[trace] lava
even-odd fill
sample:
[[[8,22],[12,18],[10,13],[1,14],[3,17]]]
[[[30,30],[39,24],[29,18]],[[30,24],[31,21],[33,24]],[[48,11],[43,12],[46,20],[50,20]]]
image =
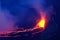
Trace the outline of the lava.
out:
[[[39,17],[38,21],[36,25],[36,28],[39,28],[40,30],[41,33],[44,29],[45,30],[47,23],[48,19],[47,21],[47,17],[46,12],[41,11],[40,14],[40,19]]]
[[[45,19],[43,18],[37,23],[39,24],[37,24],[39,28],[44,28],[45,26]]]

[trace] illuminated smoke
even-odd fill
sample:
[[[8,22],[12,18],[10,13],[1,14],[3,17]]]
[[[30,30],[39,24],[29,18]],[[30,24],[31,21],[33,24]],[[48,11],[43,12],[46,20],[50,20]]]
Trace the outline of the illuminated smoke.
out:
[[[35,8],[35,9],[40,17],[40,18],[36,20],[39,20],[37,23],[36,27],[40,28],[41,30],[41,27],[43,31],[44,30],[50,19],[52,14],[53,9],[52,5],[48,5],[47,7],[47,2],[44,0],[37,0],[33,1],[32,2],[30,1],[33,8]]]
[[[12,15],[10,15],[9,11],[5,10],[7,9],[4,10],[0,8],[0,34],[3,34],[11,32],[16,29],[12,26],[14,26],[14,20],[12,19],[14,19]]]

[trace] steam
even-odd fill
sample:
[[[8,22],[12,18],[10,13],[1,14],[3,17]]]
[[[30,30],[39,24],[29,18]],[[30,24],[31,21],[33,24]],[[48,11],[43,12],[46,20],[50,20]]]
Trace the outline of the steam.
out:
[[[45,1],[47,0],[35,0],[30,4],[34,9],[35,7],[35,9],[40,16],[43,14],[44,16],[45,14],[45,16],[49,21],[50,19],[50,18],[53,12],[53,7],[51,3],[50,5]]]
[[[3,32],[10,32],[14,30],[15,30],[14,25],[15,21],[14,23],[14,18],[7,9],[4,9],[4,10],[0,8],[0,33]]]

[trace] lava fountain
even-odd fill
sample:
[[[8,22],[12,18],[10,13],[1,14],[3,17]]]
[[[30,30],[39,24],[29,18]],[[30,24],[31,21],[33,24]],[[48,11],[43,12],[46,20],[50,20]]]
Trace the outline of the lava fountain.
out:
[[[39,28],[43,28],[44,30],[45,24],[45,20],[46,19],[42,18],[41,19],[37,24]]]

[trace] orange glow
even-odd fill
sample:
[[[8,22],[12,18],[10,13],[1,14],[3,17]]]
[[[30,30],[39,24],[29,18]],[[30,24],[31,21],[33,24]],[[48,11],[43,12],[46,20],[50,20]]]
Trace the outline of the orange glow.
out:
[[[45,28],[47,21],[46,13],[41,11],[40,14],[41,18],[40,16],[41,20],[40,18],[36,26],[42,30],[45,29]]]
[[[45,19],[41,19],[38,23],[38,27],[40,28],[44,28],[45,26]]]

